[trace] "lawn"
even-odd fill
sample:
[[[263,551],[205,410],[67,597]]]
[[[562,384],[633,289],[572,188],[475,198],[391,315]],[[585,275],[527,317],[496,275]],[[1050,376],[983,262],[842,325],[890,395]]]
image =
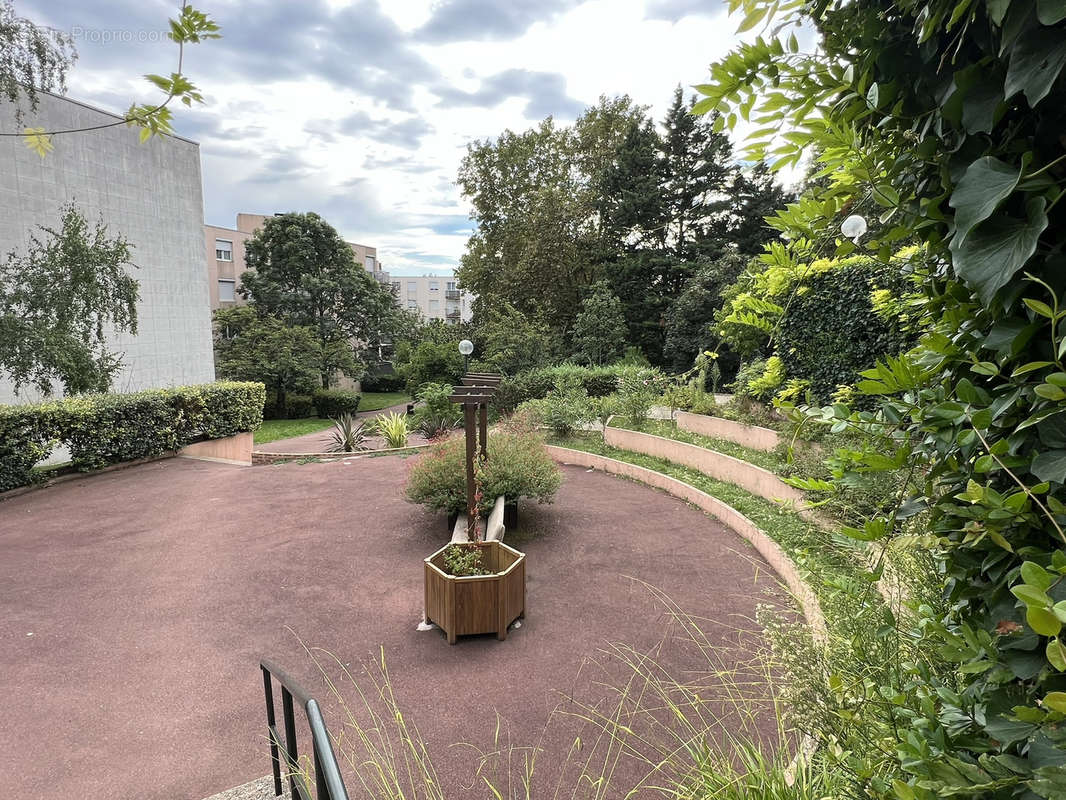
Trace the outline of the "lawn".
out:
[[[383,393],[363,392],[359,407],[359,412],[374,411],[404,403],[411,402],[410,396],[403,392]]]
[[[262,425],[254,434],[254,444],[264,444],[279,440],[317,432],[331,427],[333,423],[329,420],[315,417],[299,419],[285,419],[265,420]]]

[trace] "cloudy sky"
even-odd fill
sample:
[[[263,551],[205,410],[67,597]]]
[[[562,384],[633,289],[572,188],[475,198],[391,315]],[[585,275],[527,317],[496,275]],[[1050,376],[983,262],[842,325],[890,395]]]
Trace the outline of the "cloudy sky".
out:
[[[205,94],[206,105],[190,110],[178,105],[176,131],[201,144],[206,222],[232,228],[237,212],[318,211],[349,239],[377,247],[383,266],[397,275],[449,270],[456,265],[471,229],[467,206],[453,181],[468,142],[497,136],[504,129],[524,130],[549,114],[567,124],[601,95],[628,94],[661,118],[675,86],[704,82],[708,64],[731,48],[738,19],[727,19],[723,0],[212,0],[194,2],[221,25],[223,38],[186,48],[185,72]],[[177,48],[163,38],[167,18],[175,15],[179,0],[14,0],[19,15],[74,33],[79,59],[69,78],[68,96],[118,112],[159,98],[141,75],[175,70]]]

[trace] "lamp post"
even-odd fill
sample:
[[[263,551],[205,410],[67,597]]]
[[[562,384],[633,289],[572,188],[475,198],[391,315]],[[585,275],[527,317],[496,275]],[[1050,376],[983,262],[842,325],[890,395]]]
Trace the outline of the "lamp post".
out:
[[[473,344],[469,339],[464,339],[459,342],[458,348],[460,353],[464,356],[464,374],[469,373],[469,360],[474,348]]]

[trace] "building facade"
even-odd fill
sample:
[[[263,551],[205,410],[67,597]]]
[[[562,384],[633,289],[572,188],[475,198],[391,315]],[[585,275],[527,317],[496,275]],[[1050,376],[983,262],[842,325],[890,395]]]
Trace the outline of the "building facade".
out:
[[[425,320],[440,320],[450,324],[471,321],[471,306],[474,296],[458,288],[454,274],[449,276],[430,275],[412,276],[391,275],[390,281],[398,303],[401,307],[418,314]]]
[[[241,273],[245,270],[245,244],[264,223],[268,215],[238,213],[235,229],[203,224],[203,232],[207,265],[207,281],[210,288],[210,307],[212,311],[219,308],[230,307],[244,302],[239,293]],[[380,282],[388,284],[391,276],[381,268],[376,248],[348,241],[357,261]]]
[[[52,131],[113,125],[105,128],[51,137],[54,150],[42,158],[18,137],[0,137],[0,258],[13,251],[24,252],[32,235],[40,233],[38,226],[58,227],[62,205],[73,201],[91,225],[102,220],[111,236],[123,235],[132,245],[133,276],[139,283],[138,334],[113,333],[108,337],[111,350],[122,355],[123,367],[112,385],[119,392],[214,381],[209,293],[203,246],[203,208],[199,144],[176,136],[159,136],[141,144],[138,131],[119,123],[120,117],[63,97],[39,92],[39,110],[26,113],[21,125]],[[0,403],[39,400],[28,388],[16,395],[12,383],[0,371]],[[0,101],[0,128],[15,130],[14,105]]]

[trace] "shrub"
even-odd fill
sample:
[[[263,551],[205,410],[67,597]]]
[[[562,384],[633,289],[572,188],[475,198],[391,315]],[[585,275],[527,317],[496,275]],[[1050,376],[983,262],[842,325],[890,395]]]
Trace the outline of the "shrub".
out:
[[[458,577],[488,575],[493,574],[483,565],[482,548],[458,543],[448,546],[443,555],[444,566],[450,575]]]
[[[524,401],[545,398],[550,391],[569,379],[579,380],[589,397],[595,398],[612,394],[617,391],[619,378],[626,370],[635,370],[650,377],[659,374],[656,370],[638,366],[617,365],[598,367],[588,367],[565,363],[557,366],[534,369],[503,379],[493,399],[494,408],[505,412],[514,410]]]
[[[742,365],[738,371],[736,380],[732,387],[736,396],[763,401],[769,401],[784,382],[785,378],[784,362],[778,356],[772,356],[767,359],[755,359]]]
[[[637,367],[627,367],[621,372],[618,383],[619,393],[619,413],[624,414],[633,425],[638,426],[642,425],[655,401],[662,393],[666,384],[665,376],[655,370],[649,370]]]
[[[365,440],[367,435],[363,423],[351,414],[343,414],[334,419],[334,427],[331,433],[330,443],[327,451],[332,453],[353,452],[366,450]]]
[[[264,419],[300,419],[315,416],[316,412],[314,402],[311,396],[298,394],[286,394],[284,410],[278,407],[276,394],[270,391],[266,396],[266,400],[264,412]]]
[[[375,430],[383,437],[388,448],[402,448],[407,446],[407,441],[410,431],[407,416],[393,412],[374,418]]]
[[[551,502],[563,478],[546,450],[543,442],[536,434],[498,431],[490,434],[488,442],[488,459],[482,463],[478,471],[483,495],[490,502],[500,495],[505,495],[509,501],[521,497],[532,498],[542,503]],[[406,493],[407,499],[436,511],[451,513],[466,510],[465,441],[457,437],[442,442],[418,461],[409,473]]]
[[[319,389],[313,393],[312,398],[319,417],[334,419],[346,414],[353,415],[357,412],[362,397],[359,393],[347,390],[335,389]]]
[[[405,385],[408,393],[415,396],[423,384],[431,382],[455,383],[462,377],[464,370],[464,359],[453,342],[422,341],[412,350],[409,361],[398,368],[405,379]]]
[[[414,413],[414,427],[429,440],[441,437],[460,424],[462,417],[462,412],[459,406],[450,400],[452,389],[451,385],[444,383],[427,383],[422,386],[418,393],[417,398],[420,403]]]
[[[591,419],[590,399],[580,380],[568,377],[542,399],[526,401],[518,410],[527,409],[544,425],[548,426],[555,435],[564,437],[572,434],[575,429]]]
[[[33,483],[33,466],[49,454],[57,438],[57,427],[56,418],[58,407],[54,402],[27,406],[0,406],[0,492]]]
[[[100,468],[110,464],[162,455],[201,439],[219,438],[257,429],[261,423],[265,393],[262,383],[222,383],[154,390],[128,394],[79,395],[47,403],[21,406],[0,406],[0,489],[6,490],[30,483],[34,480],[33,466],[48,454],[57,442],[69,446],[73,468],[85,471]]]
[[[360,385],[363,392],[386,393],[398,392],[404,390],[406,384],[405,379],[394,371],[370,372],[361,379]]]

